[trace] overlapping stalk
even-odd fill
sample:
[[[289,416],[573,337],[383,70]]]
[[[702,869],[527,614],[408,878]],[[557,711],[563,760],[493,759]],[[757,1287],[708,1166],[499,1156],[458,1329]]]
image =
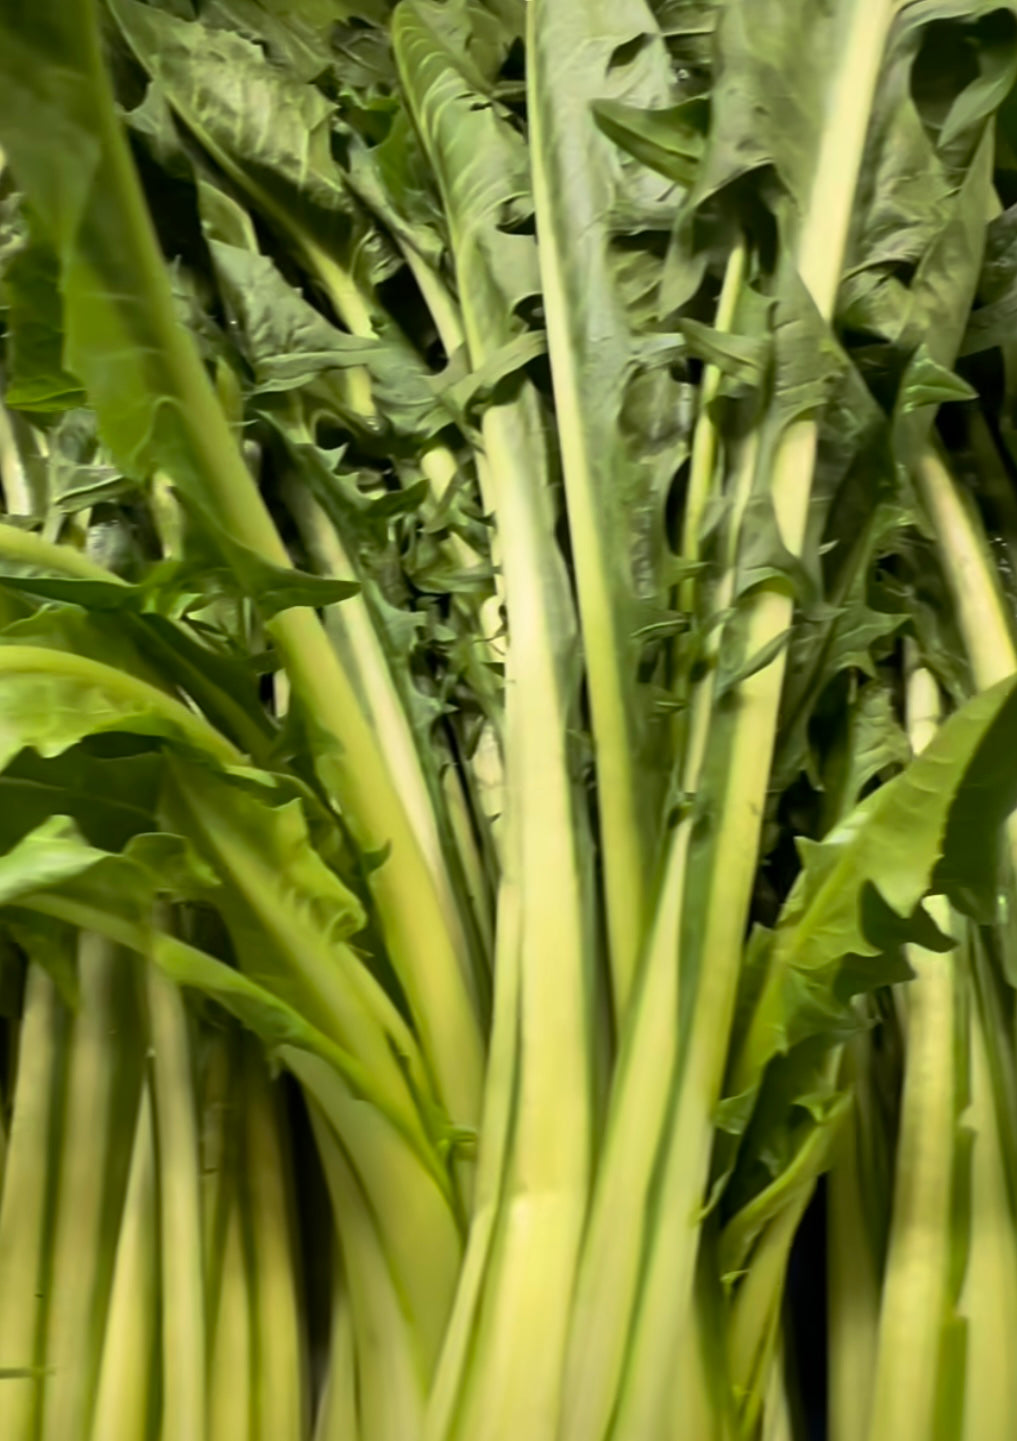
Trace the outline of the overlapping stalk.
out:
[[[811,1301],[786,1288],[818,1177],[831,1166],[829,1265],[833,1441],[1005,1440],[1014,1382],[1000,1342],[1017,1324],[1013,874],[995,875],[994,838],[1017,794],[1013,606],[978,515],[1010,516],[1013,354],[990,357],[1017,278],[991,194],[1012,192],[1017,14],[984,2],[566,0],[108,1],[0,0],[0,267],[4,408],[0,420],[0,1022],[17,1052],[0,1190],[0,1419],[17,1441],[270,1441],[791,1441],[819,1384],[799,1372]]]
[[[697,1240],[694,1220],[705,1194],[716,1107],[720,1098],[785,665],[783,650],[737,688],[725,707],[715,708],[711,677],[697,700],[713,730],[688,789],[711,787],[711,838],[690,857],[694,819],[681,821],[672,834],[645,973],[622,1055],[653,1057],[652,1091],[631,1062],[619,1072],[584,1263],[592,1273],[572,1344],[583,1375],[573,1388],[571,1436],[664,1436],[669,1405],[667,1357],[686,1341]],[[829,321],[839,281],[871,105],[893,7],[842,6],[805,212],[788,244],[794,264],[818,313]],[[761,445],[746,444],[740,463],[770,493],[784,545],[793,556],[802,551],[818,434],[818,419],[807,415],[789,423],[763,419]],[[749,598],[744,623],[744,658],[765,655],[790,626],[793,602],[783,587],[763,585]],[[636,1170],[630,1162],[638,1115],[644,1131]],[[662,1060],[673,1089],[665,1107],[659,1077]],[[677,985],[656,980],[661,970],[671,973],[680,954]],[[615,1247],[619,1235],[628,1254],[621,1273]],[[654,1170],[655,1201],[651,1212],[644,1210]],[[658,1037],[662,1026],[671,1033],[663,1056]],[[615,1176],[616,1205],[606,1209]],[[696,929],[687,916],[694,895]],[[686,1017],[679,1033],[669,1017]]]
[[[485,1270],[478,1289],[466,1286],[455,1322],[472,1331],[470,1366],[451,1382],[459,1392],[454,1412],[441,1401],[431,1434],[473,1438],[550,1435],[557,1409],[569,1293],[586,1203],[592,1133],[592,1023],[594,982],[587,842],[568,736],[575,714],[574,625],[563,566],[555,546],[543,423],[537,391],[523,378],[512,396],[484,413],[481,482],[498,523],[510,639],[506,679],[506,796],[512,820],[504,855],[504,885],[519,918],[498,961],[516,975],[498,999],[513,1009],[499,1021],[514,1038],[512,1071],[491,1081],[513,1095],[505,1129],[497,1126],[488,1143],[499,1149],[500,1192],[486,1197],[473,1223],[478,1237],[471,1263]],[[512,183],[525,172],[525,153],[504,117],[480,107],[468,81],[434,31],[429,7],[410,4],[397,12],[393,33],[397,59],[416,125],[436,173],[450,228],[467,349],[478,370],[517,332],[512,281],[498,270],[512,252],[496,229],[500,209],[512,199]]]

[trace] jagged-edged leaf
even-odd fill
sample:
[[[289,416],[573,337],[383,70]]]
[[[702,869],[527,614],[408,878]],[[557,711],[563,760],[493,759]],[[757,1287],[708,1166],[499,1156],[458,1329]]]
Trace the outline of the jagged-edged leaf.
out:
[[[542,331],[530,330],[516,336],[485,359],[483,363],[462,378],[444,387],[442,392],[445,402],[464,414],[476,416],[487,405],[494,401],[507,382],[512,382],[527,365],[547,352],[547,337]]]
[[[866,337],[873,383],[892,394],[922,346],[929,360],[947,371],[953,367],[965,333],[981,265],[992,178],[992,138],[985,119],[994,105],[995,81],[986,88],[985,75],[1013,68],[1017,55],[1013,38],[980,23],[992,7],[980,3],[963,8],[934,3],[905,6],[893,30],[876,98],[845,281],[838,308],[842,325]],[[943,21],[959,24],[973,64],[941,99],[951,101],[945,132],[930,125],[925,102],[910,83],[915,57],[934,28]],[[897,414],[897,451],[912,460],[926,437],[934,414],[920,400],[920,384],[907,415]],[[910,403],[902,396],[902,413]]]
[[[347,940],[365,926],[363,905],[323,860],[311,843],[300,800],[288,799],[269,775],[252,788],[226,776],[175,764],[173,768],[174,788],[191,818],[190,829],[205,838],[204,845],[211,862],[222,868],[256,910],[265,905],[253,875],[276,877],[274,903],[296,929],[313,928],[332,944]],[[282,913],[273,925],[282,935],[285,923]]]
[[[237,540],[225,526],[221,526],[209,510],[191,501],[190,511],[202,528],[213,540],[229,567],[229,577],[256,606],[266,621],[283,611],[293,607],[322,608],[345,600],[358,593],[359,587],[356,582],[314,574],[274,564]]]
[[[265,46],[271,58],[303,80],[314,80],[330,65],[342,66],[349,53],[345,44],[357,32],[346,22],[357,21],[364,46],[370,45],[373,53],[384,54],[385,44],[384,22],[391,7],[387,0],[269,0],[211,0],[201,7],[203,20],[217,28],[234,30],[245,37]]]
[[[973,387],[954,372],[936,361],[923,343],[910,362],[903,376],[897,404],[898,413],[902,414],[927,406],[975,399],[977,394]]]
[[[846,671],[855,670],[872,677],[879,661],[884,659],[896,636],[909,621],[906,606],[870,592],[874,563],[904,526],[908,518],[894,507],[876,502],[864,515],[861,530],[844,541],[845,556],[836,575],[836,604],[826,601],[813,604],[796,628],[790,644],[788,670],[774,776],[775,789],[782,792],[808,763],[810,724],[830,685]]]
[[[757,651],[745,655],[738,626],[733,626],[726,631],[717,668],[715,687],[716,699],[721,700],[745,681],[771,664],[786,649],[792,634],[792,628],[787,628],[773,637]]]
[[[207,604],[212,587],[236,595],[236,579],[224,572],[218,556],[204,553],[154,565],[138,583],[119,582],[113,574],[102,580],[103,571],[67,547],[36,543],[36,536],[18,531],[18,545],[7,544],[0,531],[0,578],[7,587],[32,596],[68,602],[64,607],[47,607],[8,629],[7,639],[47,645],[104,660],[159,687],[175,686],[188,693],[207,717],[257,760],[265,760],[277,732],[260,704],[257,670],[238,656],[228,636],[206,626],[200,630],[177,623],[169,616]],[[289,573],[268,577],[282,592],[269,600],[321,605],[343,597],[310,577],[311,588],[301,594],[302,573],[294,572],[291,586]],[[260,583],[260,572],[247,577],[249,585]]]
[[[848,359],[830,327],[819,313],[811,296],[793,268],[789,266],[773,308],[773,390],[771,413],[776,424],[786,426],[803,417],[822,413],[845,387],[845,374],[849,367]]]
[[[752,496],[746,506],[737,563],[734,593],[735,599],[745,595],[758,585],[776,580],[784,583],[801,603],[809,605],[815,601],[815,581],[802,561],[788,550],[781,536],[771,496],[764,491]]]
[[[51,815],[62,814],[72,818],[89,844],[108,850],[121,850],[133,835],[154,829],[161,776],[161,757],[156,753],[104,756],[84,745],[75,746],[56,757],[44,758],[29,750],[13,758],[0,775],[0,850],[7,850]]]
[[[390,273],[397,262],[390,246],[370,224],[346,185],[329,146],[334,108],[321,91],[292,72],[269,62],[261,48],[235,32],[177,18],[136,0],[110,0],[111,10],[138,59],[160,85],[172,107],[208,151],[266,215],[298,244],[309,267],[320,275],[329,268],[321,253],[348,272],[346,283],[369,288]]]
[[[254,372],[255,389],[266,394],[296,389],[325,374],[362,367],[369,372],[380,418],[392,425],[396,433],[426,438],[449,424],[452,415],[443,407],[430,374],[409,346],[402,342],[351,335],[337,329],[285,280],[272,260],[257,253],[212,240],[210,245],[219,283],[236,322],[242,349]],[[331,397],[339,410],[356,425],[364,425],[363,418],[352,415],[341,391]],[[368,423],[378,426],[377,416]]]
[[[170,827],[192,841],[218,880],[215,903],[227,924],[240,970],[315,1020],[323,1031],[369,1067],[394,1104],[413,1110],[412,1092],[427,1096],[431,1090],[414,1037],[389,999],[348,943],[365,925],[364,907],[312,844],[302,803],[270,776],[231,775],[179,762],[172,763],[164,810]]]
[[[971,889],[992,890],[993,857],[1001,821],[1012,806],[1017,785],[1012,749],[1006,739],[1017,704],[1017,681],[1007,680],[971,700],[946,721],[931,744],[906,770],[859,803],[822,842],[799,841],[803,868],[782,912],[770,958],[769,974],[733,1068],[731,1090],[736,1095],[757,1086],[768,1061],[813,1031],[817,1013],[836,1014],[846,999],[838,990],[841,968],[851,958],[880,957],[891,941],[899,943],[917,921],[916,935],[929,936],[917,908],[930,889],[946,890],[954,900],[969,904]],[[901,929],[892,936],[878,907],[863,902],[870,886],[894,915]],[[872,984],[881,973],[875,966]]]
[[[813,61],[830,43],[834,22],[831,11],[799,0],[787,5],[780,0],[742,0],[712,9],[702,33],[706,38],[714,28],[712,54],[724,56],[710,88],[710,120],[701,160],[677,220],[663,282],[662,305],[667,313],[685,304],[698,289],[709,260],[696,227],[703,209],[718,196],[734,195],[736,183],[752,182],[767,204],[774,205],[781,193],[790,195],[800,210],[805,210],[824,105],[822,68]]]
[[[214,894],[219,881],[186,838],[162,832],[139,833],[131,837],[122,852],[112,852],[90,845],[70,817],[57,814],[23,837],[0,860],[0,904],[30,904],[32,897],[57,895],[79,907],[82,918],[90,910],[112,916],[147,935],[151,923],[153,903],[161,896],[172,900],[206,898]]]
[[[391,101],[387,135],[381,141],[371,144],[369,132],[362,133],[356,124],[360,116],[347,105],[344,109],[347,119],[347,138],[349,146],[348,183],[362,201],[400,242],[429,266],[435,275],[443,273],[442,262],[447,246],[444,222],[433,176],[427,165],[420,142],[404,109]]]
[[[228,762],[240,756],[223,736],[171,694],[110,664],[43,645],[5,643],[0,650],[0,769],[20,751],[30,747],[43,756],[57,756],[88,736],[116,732],[164,739],[191,751],[199,751]]]
[[[143,478],[160,468],[182,487],[197,495],[232,484],[247,492],[250,480],[209,385],[193,343],[178,323],[170,283],[149,221],[143,211],[124,136],[118,130],[109,81],[104,69],[95,0],[71,8],[46,2],[27,15],[0,14],[0,135],[18,181],[29,196],[42,232],[59,259],[64,312],[66,367],[81,380],[112,458],[128,477]],[[60,81],[37,83],[43,73]]]

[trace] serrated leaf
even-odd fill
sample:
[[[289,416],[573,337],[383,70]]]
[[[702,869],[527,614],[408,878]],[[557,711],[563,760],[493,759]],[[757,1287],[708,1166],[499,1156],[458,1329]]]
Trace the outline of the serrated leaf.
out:
[[[842,1004],[835,989],[842,964],[849,958],[878,957],[884,953],[880,941],[904,939],[914,924],[916,936],[930,934],[917,908],[930,889],[946,890],[955,901],[967,899],[966,887],[995,874],[991,858],[998,840],[998,828],[1017,794],[1017,759],[1005,737],[1017,711],[1017,681],[1008,679],[973,699],[946,721],[926,750],[903,772],[863,801],[821,843],[801,843],[802,870],[784,907],[775,933],[769,975],[733,1071],[732,1094],[758,1086],[763,1070],[774,1057],[817,1027],[814,1019],[804,1026],[803,1017],[828,1005],[833,1016]],[[889,928],[886,911],[863,904],[870,886],[895,916]],[[865,928],[876,920],[874,935]]]
[[[30,750],[15,757],[0,774],[0,850],[7,850],[54,813],[70,817],[90,844],[109,850],[120,850],[133,835],[154,829],[162,765],[159,753],[104,757],[80,745],[46,760]]]
[[[424,437],[434,434],[452,420],[426,367],[405,343],[348,334],[336,328],[284,279],[274,262],[266,256],[214,240],[209,242],[219,281],[237,326],[242,349],[253,370],[255,389],[264,395],[302,388],[317,377],[354,368],[367,369],[380,416],[390,423],[397,434]],[[354,424],[365,425],[364,418],[351,415],[338,391],[333,402]]]
[[[34,748],[41,756],[57,756],[88,736],[117,732],[163,739],[189,750],[204,751],[225,760],[238,757],[232,746],[211,727],[188,711],[181,702],[146,682],[101,662],[42,646],[7,644],[0,647],[0,770],[23,749]]]

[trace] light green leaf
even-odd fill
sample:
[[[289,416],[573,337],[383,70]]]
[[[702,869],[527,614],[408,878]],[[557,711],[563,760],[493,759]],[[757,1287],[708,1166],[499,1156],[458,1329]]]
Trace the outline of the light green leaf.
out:
[[[993,859],[1000,824],[1013,804],[1017,778],[1007,731],[1017,710],[1017,682],[1008,679],[973,699],[945,722],[928,748],[902,773],[865,799],[820,843],[800,841],[803,868],[784,908],[775,935],[767,981],[732,1066],[729,1091],[736,1096],[758,1084],[768,1061],[816,1030],[817,1007],[831,1017],[844,1005],[837,987],[842,967],[852,958],[880,957],[888,943],[897,944],[929,890],[945,891],[966,904],[995,872]],[[870,887],[895,916],[897,933],[892,939],[865,898]]]
[[[33,890],[45,889],[77,876],[106,859],[106,853],[85,843],[76,826],[68,817],[58,814],[50,817],[0,858],[0,905],[10,904]]]
[[[22,749],[31,747],[44,756],[56,756],[88,736],[117,731],[162,738],[191,751],[203,752],[225,762],[240,760],[239,755],[224,737],[172,696],[145,681],[99,661],[39,645],[4,644],[0,651],[0,770]]]
[[[7,351],[8,373],[4,396],[5,402],[10,408],[31,412],[54,412],[69,409],[81,403],[83,395],[79,382],[63,368],[64,341],[63,310],[59,287],[60,271],[58,258],[44,241],[30,232],[27,243],[4,268],[3,287],[6,299]]]

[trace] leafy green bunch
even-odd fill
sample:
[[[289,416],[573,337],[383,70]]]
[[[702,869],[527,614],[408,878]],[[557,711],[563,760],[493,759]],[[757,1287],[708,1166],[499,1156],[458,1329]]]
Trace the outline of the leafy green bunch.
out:
[[[826,1215],[828,1434],[836,1441],[1005,1441],[1017,1404],[1006,1348],[1017,1321],[1017,1076],[1014,1057],[1017,657],[1014,648],[1014,296],[1017,292],[1017,9],[993,0],[117,0],[0,0],[0,623],[0,980],[7,1065],[0,1207],[0,1433],[17,1441],[349,1441],[787,1441],[824,1397],[802,1360],[815,1316],[787,1280],[806,1216]]]

